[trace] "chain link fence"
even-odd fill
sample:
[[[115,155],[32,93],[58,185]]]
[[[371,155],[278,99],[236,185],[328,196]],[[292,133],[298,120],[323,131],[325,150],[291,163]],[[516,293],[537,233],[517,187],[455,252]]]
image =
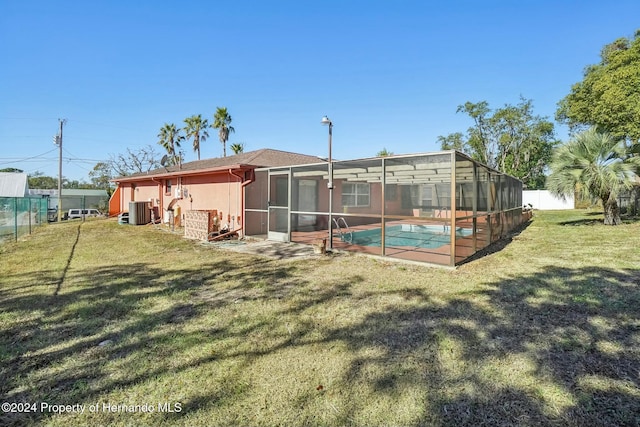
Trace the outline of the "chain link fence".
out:
[[[40,197],[35,198],[29,197],[22,198],[10,197],[0,197],[0,243],[8,241],[17,241],[18,238],[32,233],[37,226],[47,223],[48,199]]]

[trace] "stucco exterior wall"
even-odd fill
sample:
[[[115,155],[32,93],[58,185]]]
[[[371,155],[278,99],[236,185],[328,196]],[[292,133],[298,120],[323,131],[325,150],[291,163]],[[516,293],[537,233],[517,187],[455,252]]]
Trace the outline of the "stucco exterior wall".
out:
[[[133,201],[152,201],[155,207],[157,203],[158,193],[158,184],[152,181],[148,181],[144,182],[137,183],[134,191],[133,197]],[[126,203],[126,208],[128,211],[128,203]]]
[[[163,191],[164,203],[165,208],[175,196],[175,190],[179,185],[183,192],[186,191],[187,196],[175,204],[181,207],[182,212],[189,210],[210,210],[214,209],[223,214],[223,224],[229,222],[230,228],[238,228],[241,224],[242,209],[241,200],[241,186],[238,178],[230,175],[208,175],[188,177],[184,177],[179,182],[173,179],[172,186],[172,195],[168,196]]]
[[[146,180],[142,179],[132,184],[128,182],[120,184],[121,192],[120,197],[121,211],[128,212],[130,201],[150,201],[152,207],[156,208],[158,216],[164,221],[165,213],[173,199],[180,199],[174,203],[174,208],[179,207],[181,219],[184,219],[184,213],[189,210],[216,210],[223,214],[222,224],[228,223],[231,229],[239,228],[242,224],[242,192],[240,178],[227,173],[219,173],[166,179]]]

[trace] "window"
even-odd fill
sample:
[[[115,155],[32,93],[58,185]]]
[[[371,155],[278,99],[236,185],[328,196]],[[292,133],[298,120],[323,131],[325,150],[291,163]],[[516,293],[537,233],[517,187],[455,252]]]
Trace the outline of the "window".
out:
[[[345,206],[361,207],[365,206],[369,206],[370,202],[370,187],[368,183],[348,183],[344,182],[342,186],[342,205]]]
[[[426,185],[422,187],[421,196],[421,205],[422,209],[431,209],[433,205],[433,199],[432,194],[433,196],[432,186],[428,186]]]
[[[165,181],[166,190],[165,191],[165,195],[170,196],[171,194],[171,185],[172,187],[171,180],[169,179]]]
[[[436,206],[440,208],[451,208],[451,187],[450,183],[443,183],[441,184],[436,184],[435,189],[435,194]]]

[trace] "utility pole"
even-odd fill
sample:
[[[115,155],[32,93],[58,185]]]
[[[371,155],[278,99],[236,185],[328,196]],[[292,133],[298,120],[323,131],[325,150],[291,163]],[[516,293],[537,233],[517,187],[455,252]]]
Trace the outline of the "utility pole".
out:
[[[62,222],[62,154],[63,132],[63,125],[66,123],[66,119],[59,119],[59,133],[55,139],[55,143],[59,148],[59,154],[58,177],[58,222]]]

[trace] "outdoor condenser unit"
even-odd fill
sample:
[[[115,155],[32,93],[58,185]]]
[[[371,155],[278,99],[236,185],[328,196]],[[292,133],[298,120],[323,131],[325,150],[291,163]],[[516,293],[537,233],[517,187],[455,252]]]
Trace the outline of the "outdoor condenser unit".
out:
[[[131,201],[129,204],[129,224],[134,225],[145,225],[151,222],[151,213],[148,201]]]

